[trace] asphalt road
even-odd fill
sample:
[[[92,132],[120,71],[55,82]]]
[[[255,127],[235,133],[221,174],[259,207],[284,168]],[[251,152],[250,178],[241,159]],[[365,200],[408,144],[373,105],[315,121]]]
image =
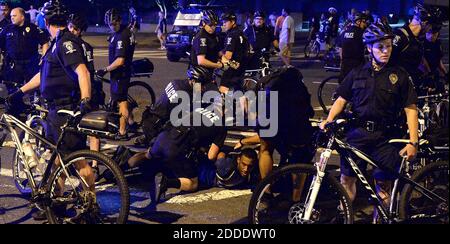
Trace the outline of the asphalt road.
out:
[[[246,223],[247,210],[251,192],[247,190],[241,191],[229,191],[216,188],[192,194],[174,196],[168,201],[158,206],[157,212],[149,211],[146,207],[150,201],[146,190],[133,187],[131,191],[132,201],[130,223],[152,223],[204,224],[215,224]],[[40,224],[31,218],[31,210],[26,199],[16,190],[11,178],[11,150],[3,147],[0,151],[1,160],[0,177],[0,224]],[[167,83],[175,79],[184,79],[187,67],[187,59],[177,63],[171,63],[167,61],[164,51],[156,50],[157,43],[152,36],[141,36],[137,39],[140,43],[136,51],[135,59],[148,58],[155,64],[155,72],[151,78],[139,79],[152,86],[158,97],[164,89]],[[313,105],[317,111],[316,117],[320,118],[323,114],[319,106],[316,95],[318,86],[322,80],[334,74],[325,72],[322,63],[318,60],[312,60],[304,59],[301,45],[296,45],[294,52],[293,65],[301,69],[304,76],[304,81],[312,95]],[[97,68],[105,67],[107,63],[106,37],[99,35],[91,35],[86,37],[89,42],[93,43],[96,48],[94,54]],[[448,26],[443,33],[444,45],[447,49],[446,61],[448,65]],[[331,94],[334,87],[329,87],[325,94]],[[279,60],[273,59],[275,66],[280,64]],[[105,92],[108,92],[109,87],[105,86]],[[333,161],[336,162],[338,158],[334,156]]]

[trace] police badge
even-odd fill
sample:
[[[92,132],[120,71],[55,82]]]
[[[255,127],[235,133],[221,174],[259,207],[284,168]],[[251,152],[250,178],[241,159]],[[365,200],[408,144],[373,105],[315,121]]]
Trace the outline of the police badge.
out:
[[[390,74],[389,77],[390,81],[394,86],[398,81],[398,75],[393,73],[394,74]]]
[[[31,31],[30,27],[26,27],[25,31],[28,33]]]

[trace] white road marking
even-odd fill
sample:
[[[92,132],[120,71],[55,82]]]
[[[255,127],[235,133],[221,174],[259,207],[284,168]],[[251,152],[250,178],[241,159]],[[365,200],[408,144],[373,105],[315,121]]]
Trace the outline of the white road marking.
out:
[[[13,177],[13,173],[12,170],[8,169],[6,169],[0,168],[0,176],[11,177]]]
[[[220,190],[222,191],[206,193],[194,195],[182,195],[176,196],[167,201],[166,203],[173,204],[192,204],[204,202],[209,201],[218,201],[243,196],[247,196],[252,194],[251,190]]]

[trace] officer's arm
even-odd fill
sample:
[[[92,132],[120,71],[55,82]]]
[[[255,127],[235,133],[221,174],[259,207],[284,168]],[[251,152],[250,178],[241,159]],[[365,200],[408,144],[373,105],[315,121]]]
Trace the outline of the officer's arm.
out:
[[[211,61],[207,59],[205,55],[198,55],[197,58],[198,64],[201,66],[208,68],[212,68],[219,69],[223,67],[222,63],[217,63],[211,62]]]
[[[220,147],[214,144],[212,144],[209,150],[208,155],[208,159],[211,161],[216,161],[217,158],[220,152]]]
[[[91,98],[91,86],[90,73],[87,68],[85,64],[79,64],[75,70],[78,76],[78,78],[81,94],[81,99],[87,98]]]
[[[110,72],[115,70],[125,65],[125,58],[121,57],[120,57],[116,59],[112,64],[107,67],[106,68],[107,71]]]
[[[419,128],[418,115],[418,110],[416,105],[411,105],[406,108],[405,107],[405,111],[407,119],[408,126],[410,133],[410,141],[413,142],[418,142],[419,140],[418,132]]]
[[[42,52],[44,56],[49,48],[49,43],[46,43],[42,45]]]
[[[326,121],[328,123],[333,122],[344,110],[348,102],[344,98],[340,97],[339,97],[333,105],[331,109],[328,117]]]
[[[226,51],[224,55],[222,57],[222,62],[225,63],[229,62],[232,58],[233,54],[234,53],[230,51]]]
[[[20,88],[20,90],[24,93],[28,93],[33,91],[39,88],[40,86],[40,72],[36,74],[30,81]]]

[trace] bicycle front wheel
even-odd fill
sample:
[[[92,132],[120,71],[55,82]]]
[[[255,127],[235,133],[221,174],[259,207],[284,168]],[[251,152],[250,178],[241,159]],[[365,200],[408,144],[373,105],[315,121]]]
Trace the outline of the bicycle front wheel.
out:
[[[415,173],[411,179],[414,182],[418,183],[421,187],[409,184],[405,186],[401,197],[399,213],[402,220],[409,221],[416,223],[436,223],[449,224],[449,218],[448,206],[449,200],[449,166],[448,162],[430,163]],[[422,187],[430,191],[434,194],[430,194],[424,191]]]
[[[253,224],[319,224],[336,223],[349,224],[353,223],[353,212],[351,202],[345,190],[339,183],[337,179],[328,174],[324,178],[316,201],[313,207],[312,215],[310,221],[303,221],[302,217],[305,211],[305,201],[317,170],[314,166],[298,164],[285,167],[275,171],[261,182],[257,187],[254,192],[251,199],[248,212],[249,222]]]
[[[50,224],[125,224],[128,218],[130,203],[129,189],[123,173],[117,165],[110,159],[104,155],[97,152],[84,150],[73,153],[64,159],[66,171],[61,167],[54,171],[50,179],[50,183],[47,190],[50,194],[51,205],[47,207],[47,216]],[[93,172],[91,166],[93,162],[96,162],[98,169],[97,176]],[[96,184],[88,184],[94,180]]]

